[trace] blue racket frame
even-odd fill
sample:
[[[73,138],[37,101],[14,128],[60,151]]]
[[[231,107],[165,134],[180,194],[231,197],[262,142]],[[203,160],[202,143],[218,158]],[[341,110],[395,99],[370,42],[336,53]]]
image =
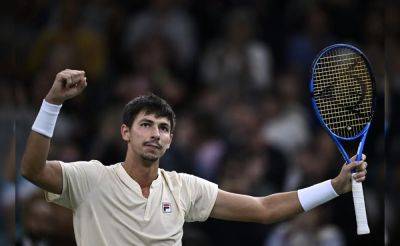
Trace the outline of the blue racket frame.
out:
[[[345,141],[352,141],[357,139],[361,137],[361,140],[357,149],[356,161],[360,161],[362,158],[362,153],[371,122],[367,123],[360,133],[353,137],[347,138],[339,136],[334,133],[329,129],[324,121],[321,116],[314,97],[312,97],[312,105],[317,117],[321,124],[328,132],[331,138],[332,138],[339,150],[348,165],[351,161],[349,156],[340,142],[340,140]],[[371,75],[373,74],[370,65],[369,61],[362,51],[355,47],[351,45],[347,44],[335,44],[330,46],[329,46],[324,49],[318,54],[317,58],[313,61],[311,74],[310,85],[310,89],[311,95],[313,95],[314,89],[314,84],[313,77],[316,66],[317,61],[327,52],[335,48],[345,47],[354,50],[362,56],[367,62],[367,67]],[[373,81],[373,86],[375,85],[375,81],[373,76],[371,76]],[[373,102],[372,108],[374,108],[375,101],[373,98]],[[372,91],[375,93],[375,90]],[[375,95],[372,96],[375,98]]]

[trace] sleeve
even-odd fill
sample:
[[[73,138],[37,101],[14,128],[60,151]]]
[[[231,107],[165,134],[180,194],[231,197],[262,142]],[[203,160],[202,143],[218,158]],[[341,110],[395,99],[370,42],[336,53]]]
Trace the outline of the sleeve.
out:
[[[45,191],[45,196],[47,201],[52,202],[67,208],[74,209],[78,207],[85,199],[90,191],[97,185],[101,178],[102,172],[105,168],[101,162],[94,160],[89,161],[81,161],[68,163],[60,162],[62,169],[63,183],[62,194],[56,194],[49,192]]]
[[[209,216],[215,203],[217,197],[218,191],[218,185],[207,180],[191,175],[182,173],[180,174],[183,188],[182,198],[186,208],[185,219],[186,222],[205,221]]]

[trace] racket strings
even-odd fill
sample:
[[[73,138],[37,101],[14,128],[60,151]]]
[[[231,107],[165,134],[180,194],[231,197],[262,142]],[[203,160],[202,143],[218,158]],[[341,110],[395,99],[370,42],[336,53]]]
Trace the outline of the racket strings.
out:
[[[317,106],[324,121],[331,130],[336,134],[343,137],[352,137],[358,134],[370,120],[372,115],[372,102],[373,94],[372,81],[365,60],[358,54],[347,48],[343,48],[333,50],[328,52],[316,62],[314,76],[314,96]]]

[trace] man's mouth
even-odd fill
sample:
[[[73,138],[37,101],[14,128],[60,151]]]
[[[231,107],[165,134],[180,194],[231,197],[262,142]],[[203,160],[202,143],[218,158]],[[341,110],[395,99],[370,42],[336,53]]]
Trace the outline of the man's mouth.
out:
[[[144,144],[146,146],[155,148],[160,149],[161,149],[161,145],[160,145],[156,143],[148,142]]]

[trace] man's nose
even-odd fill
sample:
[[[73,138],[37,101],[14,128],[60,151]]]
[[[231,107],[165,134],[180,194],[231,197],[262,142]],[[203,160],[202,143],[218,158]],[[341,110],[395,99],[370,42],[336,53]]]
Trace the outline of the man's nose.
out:
[[[160,138],[160,132],[158,128],[156,127],[153,128],[153,129],[151,138],[154,139],[159,140]]]

